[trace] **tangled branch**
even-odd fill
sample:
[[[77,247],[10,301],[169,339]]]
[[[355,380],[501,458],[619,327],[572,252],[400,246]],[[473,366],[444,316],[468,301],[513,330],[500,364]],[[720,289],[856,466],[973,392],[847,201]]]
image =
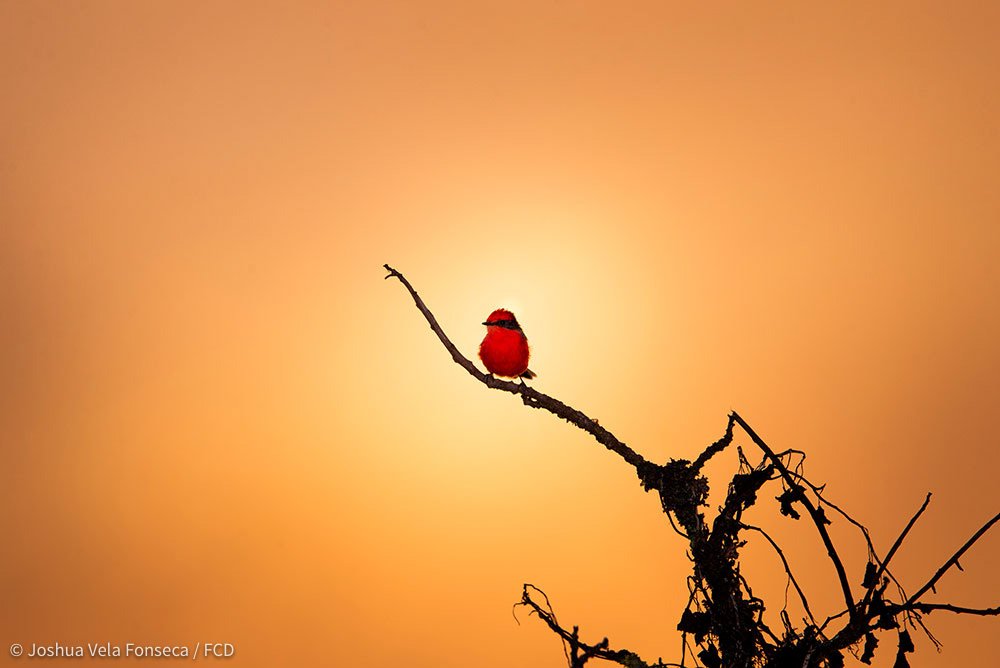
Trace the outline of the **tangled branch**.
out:
[[[563,640],[567,660],[570,668],[582,668],[590,659],[597,658],[616,663],[627,668],[665,668],[677,666],[683,668],[680,664],[663,663],[661,659],[652,664],[644,662],[636,653],[626,650],[611,650],[607,636],[595,644],[589,644],[579,640],[579,627],[575,626],[569,631],[560,626],[547,596],[541,589],[529,583],[522,585],[522,598],[514,607],[523,606],[530,608],[529,614],[536,614],[543,622]],[[544,600],[544,606],[535,601],[531,596],[532,591],[537,592]]]
[[[628,649],[612,649],[607,637],[596,643],[582,642],[577,625],[569,629],[560,625],[545,592],[531,584],[523,585],[521,600],[514,607],[525,606],[562,640],[569,668],[581,668],[591,659],[610,661],[629,668],[685,667],[689,637],[699,649],[696,664],[708,668],[843,668],[844,651],[863,643],[860,661],[871,664],[882,631],[897,631],[895,668],[908,668],[907,655],[915,650],[908,630],[919,627],[937,644],[921,620],[921,615],[939,611],[982,616],[1000,616],[1000,607],[976,608],[922,600],[971,547],[1000,520],[1000,512],[985,523],[910,597],[888,567],[930,502],[930,493],[897,538],[883,560],[878,557],[867,528],[826,497],[824,487],[811,482],[804,474],[805,453],[793,449],[776,453],[737,412],[730,413],[724,435],[706,448],[692,461],[675,458],[663,464],[650,462],[586,414],[521,382],[504,381],[479,370],[451,341],[405,276],[386,264],[387,278],[398,278],[454,362],[487,387],[519,396],[525,405],[550,412],[586,432],[634,468],[645,491],[655,491],[672,526],[688,543],[693,573],[688,577],[690,596],[676,628],[683,634],[681,664],[649,663]],[[780,481],[782,491],[778,497],[781,514],[797,520],[803,508],[827,551],[845,606],[818,626],[804,590],[794,576],[783,549],[761,528],[743,523],[742,514],[757,502],[759,492],[771,481]],[[740,532],[760,533],[777,554],[807,616],[804,628],[796,629],[784,606],[778,613],[785,632],[779,637],[765,624],[765,602],[754,596],[749,583],[740,570],[740,550],[746,543]],[[700,472],[706,463],[734,443],[734,428],[738,426],[763,455],[759,464],[751,466],[739,448],[739,469],[730,480],[725,501],[711,522],[706,517],[709,482]],[[832,522],[823,508],[828,507],[861,532],[867,544],[869,560],[862,580],[863,594],[855,598],[844,563],[827,528]],[[887,591],[890,582],[895,583],[899,598],[895,603]],[[844,621],[835,633],[825,630],[838,619]],[[544,606],[532,597],[533,591],[544,599]]]

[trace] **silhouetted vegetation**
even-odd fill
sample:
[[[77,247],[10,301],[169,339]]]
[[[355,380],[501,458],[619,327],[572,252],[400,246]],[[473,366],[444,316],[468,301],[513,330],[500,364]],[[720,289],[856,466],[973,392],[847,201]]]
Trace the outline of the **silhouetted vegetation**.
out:
[[[837,668],[845,665],[845,653],[852,652],[863,663],[870,664],[883,639],[895,654],[894,668],[909,667],[907,656],[915,650],[911,634],[921,632],[938,644],[923,624],[923,615],[938,611],[974,615],[999,615],[1000,608],[971,608],[922,600],[944,575],[1000,518],[1000,512],[992,517],[916,591],[909,595],[889,567],[910,531],[930,503],[930,493],[883,557],[878,555],[867,529],[826,496],[824,488],[811,482],[804,472],[805,452],[797,450],[774,451],[737,412],[730,413],[724,434],[692,461],[678,459],[659,464],[647,460],[586,414],[522,383],[503,380],[482,372],[456,349],[406,278],[386,264],[386,271],[404,285],[453,360],[488,387],[518,395],[526,406],[547,410],[587,432],[633,467],[644,490],[656,493],[673,528],[688,542],[692,571],[687,578],[690,597],[677,622],[682,638],[680,663],[646,661],[628,649],[613,649],[607,637],[591,644],[581,639],[578,625],[567,628],[559,623],[543,590],[525,583],[518,606],[525,606],[561,638],[569,668],[583,667],[590,659],[601,659],[632,668],[664,666],[703,666],[707,668]],[[781,514],[793,520],[810,522],[825,548],[843,600],[843,607],[819,622],[781,547],[760,527],[745,523],[742,516],[765,494],[774,494]],[[748,533],[759,533],[777,554],[806,616],[797,626],[789,617],[786,600],[769,626],[765,620],[766,602],[755,596],[740,568],[740,553]],[[864,574],[849,575],[827,527],[835,520],[848,522],[862,534],[869,552]],[[736,451],[738,469],[729,482],[724,504],[712,515],[708,507],[709,482],[701,469],[713,457],[727,451]],[[737,426],[761,453],[759,459],[748,457],[741,448],[731,448]]]

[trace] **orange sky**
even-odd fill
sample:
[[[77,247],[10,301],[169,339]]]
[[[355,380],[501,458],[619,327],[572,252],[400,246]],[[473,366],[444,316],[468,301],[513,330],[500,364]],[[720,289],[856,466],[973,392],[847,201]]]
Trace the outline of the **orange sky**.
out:
[[[728,409],[738,409],[774,447],[808,449],[808,473],[871,528],[883,553],[929,489],[935,499],[897,562],[897,575],[914,590],[996,509],[1000,213],[1000,9],[987,3],[786,5],[439,2],[287,3],[0,2],[0,429],[0,599],[0,662],[10,642],[233,642],[237,665],[560,666],[560,644],[537,620],[510,616],[525,580],[546,589],[561,620],[653,659],[679,660],[676,624],[686,599],[684,546],[629,468],[580,431],[477,384],[450,360],[397,283],[382,281],[384,261],[406,273],[460,348],[473,356],[486,314],[501,304],[515,310],[532,343],[536,386],[590,413],[648,458],[691,457],[721,434]],[[816,611],[834,612],[839,590],[812,530],[786,519],[765,496],[752,516],[783,541]],[[930,616],[943,654],[918,635],[914,666],[984,665],[1000,621]],[[942,599],[975,607],[1000,604],[1000,538],[991,534],[937,588]],[[774,553],[751,537],[745,571],[776,612],[785,585]],[[865,558],[861,543],[835,523],[858,583]],[[875,665],[892,665],[888,636]],[[732,452],[708,472],[731,473]]]

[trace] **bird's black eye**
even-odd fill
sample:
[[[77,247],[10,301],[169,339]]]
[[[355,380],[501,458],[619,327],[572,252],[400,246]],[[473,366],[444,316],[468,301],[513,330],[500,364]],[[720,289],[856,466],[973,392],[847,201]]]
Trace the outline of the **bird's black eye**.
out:
[[[488,324],[501,327],[508,329],[516,330],[520,329],[516,319],[499,319]]]

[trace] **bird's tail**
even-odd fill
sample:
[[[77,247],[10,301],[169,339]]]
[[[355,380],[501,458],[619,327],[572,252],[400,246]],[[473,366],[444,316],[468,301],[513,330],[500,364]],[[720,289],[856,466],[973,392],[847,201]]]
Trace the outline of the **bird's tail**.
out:
[[[532,379],[536,377],[538,375],[529,369],[526,369],[525,372],[520,375],[521,378],[528,379]]]

